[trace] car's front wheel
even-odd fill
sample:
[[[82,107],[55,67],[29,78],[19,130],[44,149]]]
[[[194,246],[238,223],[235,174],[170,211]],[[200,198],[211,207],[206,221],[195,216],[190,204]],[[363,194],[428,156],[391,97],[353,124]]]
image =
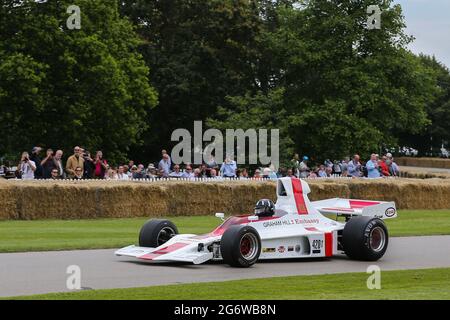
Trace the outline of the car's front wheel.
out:
[[[221,254],[224,262],[234,267],[249,267],[256,263],[261,253],[261,240],[257,231],[252,226],[245,226],[235,225],[226,230],[221,239],[220,246]]]
[[[388,233],[385,223],[381,219],[361,216],[352,218],[345,225],[342,238],[344,251],[349,258],[357,260],[372,261],[379,260],[385,253],[387,249],[389,240]]]
[[[167,220],[157,219],[149,220],[142,226],[140,231],[139,238],[139,246],[144,247],[149,247],[154,248],[158,247],[162,245],[169,240],[178,233],[178,229],[171,221]]]

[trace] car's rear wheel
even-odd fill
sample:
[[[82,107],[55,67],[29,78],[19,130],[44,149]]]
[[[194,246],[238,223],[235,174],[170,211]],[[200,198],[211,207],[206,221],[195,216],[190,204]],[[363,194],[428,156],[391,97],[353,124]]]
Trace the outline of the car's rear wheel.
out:
[[[142,227],[140,231],[139,238],[139,246],[144,247],[150,247],[154,248],[158,247],[162,245],[169,240],[178,233],[178,229],[171,221],[167,220],[157,219],[152,220],[148,220]]]
[[[381,219],[369,217],[354,217],[349,220],[344,227],[342,240],[343,242],[343,248],[348,257],[355,260],[374,261],[379,260],[385,253],[387,249],[389,240],[388,232],[385,224]]]
[[[251,267],[258,259],[261,252],[261,241],[258,233],[252,226],[245,226],[235,225],[226,230],[221,239],[220,248],[222,257],[224,262],[234,267]]]

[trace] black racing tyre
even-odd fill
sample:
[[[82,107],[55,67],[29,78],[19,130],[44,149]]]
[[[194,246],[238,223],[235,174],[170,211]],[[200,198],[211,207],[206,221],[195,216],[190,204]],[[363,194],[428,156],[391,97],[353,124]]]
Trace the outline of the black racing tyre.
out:
[[[148,220],[142,227],[140,231],[139,238],[139,246],[144,247],[148,247],[155,248],[160,246],[169,240],[175,235],[178,234],[178,229],[171,221],[159,219],[152,220]]]
[[[343,231],[343,235],[342,239],[343,243],[343,248],[347,256],[352,259],[367,261],[375,261],[380,259],[385,253],[387,249],[389,240],[388,232],[385,224],[381,219],[370,217],[359,216],[350,219],[346,224]]]
[[[261,253],[261,240],[259,234],[253,227],[249,226],[234,225],[227,229],[221,238],[220,247],[222,257],[224,262],[234,267],[249,267],[256,263]]]

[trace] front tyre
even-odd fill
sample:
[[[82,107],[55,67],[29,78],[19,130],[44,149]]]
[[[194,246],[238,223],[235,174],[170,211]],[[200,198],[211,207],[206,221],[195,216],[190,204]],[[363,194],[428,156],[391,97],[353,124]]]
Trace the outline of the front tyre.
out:
[[[352,218],[346,223],[343,232],[343,247],[346,254],[351,259],[367,261],[375,261],[380,259],[386,252],[389,238],[387,229],[385,224],[381,219],[361,216]]]
[[[220,247],[222,257],[224,262],[234,267],[249,267],[256,263],[261,253],[261,240],[257,231],[253,227],[249,226],[234,225],[227,229],[221,238]]]
[[[169,240],[174,236],[178,234],[178,229],[171,221],[167,220],[157,219],[152,220],[148,220],[142,227],[140,231],[139,238],[139,247],[146,247],[155,248],[162,245]]]

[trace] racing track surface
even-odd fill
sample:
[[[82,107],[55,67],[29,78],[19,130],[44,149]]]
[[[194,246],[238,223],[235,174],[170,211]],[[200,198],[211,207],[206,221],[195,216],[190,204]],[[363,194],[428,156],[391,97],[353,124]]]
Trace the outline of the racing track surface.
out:
[[[235,269],[220,263],[212,263],[201,265],[179,264],[153,264],[145,262],[141,262],[131,258],[113,256],[113,249],[103,250],[49,252],[0,254],[0,296],[29,295],[43,293],[67,291],[66,284],[67,277],[66,270],[69,265],[78,265],[81,269],[81,278],[82,287],[96,289],[136,287],[182,283],[218,281],[279,276],[302,275],[351,272],[366,272],[367,265],[376,264],[385,270],[450,267],[450,236],[391,238],[388,251],[382,260],[374,263],[351,261],[344,256],[331,259],[259,262],[254,267],[247,269]]]

